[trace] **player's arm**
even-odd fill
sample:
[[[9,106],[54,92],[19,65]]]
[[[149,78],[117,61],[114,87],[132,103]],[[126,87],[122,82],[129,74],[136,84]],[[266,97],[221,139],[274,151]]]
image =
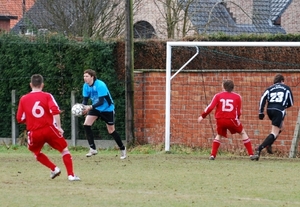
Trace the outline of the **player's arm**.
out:
[[[23,109],[22,102],[22,98],[19,103],[17,112],[16,117],[18,123],[25,123],[26,121],[25,113]]]
[[[60,114],[57,114],[53,115],[56,125],[57,128],[61,135],[63,135],[64,131],[61,126],[61,121]]]
[[[48,101],[48,106],[53,116],[55,123],[56,126],[58,130],[59,130],[62,135],[64,131],[63,130],[61,127],[61,123],[60,114],[61,112],[57,103],[53,96],[50,93],[49,96],[50,94]]]
[[[268,93],[269,95],[269,91],[267,89],[261,97],[259,104],[259,113],[264,113],[264,108],[266,104]]]
[[[82,105],[83,103],[83,105],[87,105],[89,98],[90,97],[83,97]]]
[[[210,103],[205,109],[202,113],[201,115],[198,119],[199,123],[202,119],[206,118],[206,117],[215,107],[218,102],[218,97],[219,96],[215,95]],[[199,120],[200,118],[201,117],[202,117],[201,120]]]
[[[237,116],[239,120],[240,118],[241,114],[242,102],[241,96],[238,100],[237,105]]]
[[[61,128],[61,123],[60,114],[57,114],[53,115],[57,128]]]
[[[269,90],[266,90],[261,97],[259,104],[259,118],[260,120],[264,119],[264,108],[266,104],[267,98],[269,94]]]
[[[55,122],[55,124],[59,132],[62,134],[64,133],[64,131],[61,126],[60,110],[59,110],[58,106],[52,106],[52,111],[51,109],[53,117]]]
[[[82,103],[83,105],[87,105],[88,103],[88,101],[90,97],[89,86],[86,84],[84,84],[82,90],[82,94],[83,98]]]
[[[99,97],[98,100],[99,101],[93,104],[88,106],[89,108],[89,110],[94,109],[102,105],[103,105],[104,101],[104,97]]]
[[[287,95],[287,99],[286,108],[288,108],[292,106],[293,106],[293,96],[291,90],[289,90],[291,89],[287,90],[286,95]]]

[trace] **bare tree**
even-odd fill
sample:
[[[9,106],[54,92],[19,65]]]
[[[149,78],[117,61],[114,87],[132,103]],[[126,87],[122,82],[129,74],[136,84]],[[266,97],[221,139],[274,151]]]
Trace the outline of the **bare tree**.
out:
[[[67,35],[86,37],[98,36],[99,37],[114,37],[118,36],[124,32],[125,18],[124,0],[36,0],[35,4],[26,16],[31,23],[33,25],[38,29],[43,28],[55,32],[64,33]]]
[[[190,5],[196,0],[153,0],[154,3],[157,7],[159,11],[162,16],[166,26],[165,27],[164,29],[166,29],[168,38],[174,38],[179,36],[184,37],[188,34],[189,31],[193,30],[193,28],[189,20],[189,9]]]

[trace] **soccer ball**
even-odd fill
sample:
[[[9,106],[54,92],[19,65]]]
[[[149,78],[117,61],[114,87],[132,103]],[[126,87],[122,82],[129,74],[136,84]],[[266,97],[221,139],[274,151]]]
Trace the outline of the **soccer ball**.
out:
[[[82,116],[83,114],[84,109],[84,105],[79,103],[77,103],[72,107],[71,111],[73,115],[78,116]]]

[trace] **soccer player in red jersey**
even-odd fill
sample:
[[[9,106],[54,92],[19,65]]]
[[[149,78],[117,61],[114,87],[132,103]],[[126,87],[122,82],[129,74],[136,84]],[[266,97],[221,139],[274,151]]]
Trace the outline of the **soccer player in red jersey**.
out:
[[[215,116],[217,128],[217,134],[212,144],[211,154],[209,159],[214,160],[217,154],[219,146],[220,146],[222,137],[227,137],[227,130],[229,130],[232,134],[239,133],[242,137],[243,142],[246,149],[252,161],[254,156],[251,142],[241,123],[239,119],[241,115],[241,96],[233,91],[234,87],[234,84],[232,80],[224,80],[222,86],[224,91],[215,94],[210,104],[206,108],[198,119],[198,122],[201,122],[215,107]]]
[[[73,181],[77,181],[81,179],[75,175],[74,176],[72,158],[67,146],[67,142],[63,136],[64,131],[61,127],[60,114],[60,109],[51,93],[43,92],[44,82],[43,76],[39,74],[33,74],[31,78],[30,86],[32,91],[25,95],[20,99],[16,116],[18,123],[26,124],[26,128],[28,136],[28,148],[35,156],[36,160],[51,170],[50,177],[53,179],[61,174],[61,170],[41,151],[45,143],[49,144],[49,146],[57,150],[61,153],[63,162],[67,170],[68,180]]]

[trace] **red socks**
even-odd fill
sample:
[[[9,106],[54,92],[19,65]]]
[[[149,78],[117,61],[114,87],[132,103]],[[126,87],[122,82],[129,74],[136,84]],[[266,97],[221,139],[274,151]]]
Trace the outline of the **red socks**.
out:
[[[50,168],[53,172],[56,166],[54,163],[52,163],[46,155],[40,152],[41,153],[34,155],[36,156],[36,160],[45,166],[49,168]]]
[[[74,176],[73,168],[73,164],[72,157],[69,151],[64,151],[60,154],[62,154],[62,158],[67,171],[68,176],[70,175]],[[40,152],[41,153],[34,155],[36,156],[36,160],[45,166],[49,168],[53,171],[55,170],[56,165],[52,162],[50,160],[46,155]]]
[[[214,140],[212,144],[212,148],[211,155],[212,156],[216,157],[218,150],[219,147],[221,143],[219,140],[215,139]],[[243,143],[245,147],[246,148],[249,155],[253,155],[253,151],[251,142],[249,138],[245,140],[243,140]]]
[[[218,150],[219,147],[221,143],[219,140],[215,139],[214,140],[212,144],[212,147],[211,156],[214,156],[214,159],[216,157]]]
[[[70,175],[74,176],[73,167],[73,163],[71,155],[69,152],[70,151],[64,151],[66,152],[62,152],[62,158],[67,171],[68,176]]]
[[[244,145],[248,152],[248,155],[253,155],[253,151],[250,139],[249,138],[245,140],[243,140]]]

